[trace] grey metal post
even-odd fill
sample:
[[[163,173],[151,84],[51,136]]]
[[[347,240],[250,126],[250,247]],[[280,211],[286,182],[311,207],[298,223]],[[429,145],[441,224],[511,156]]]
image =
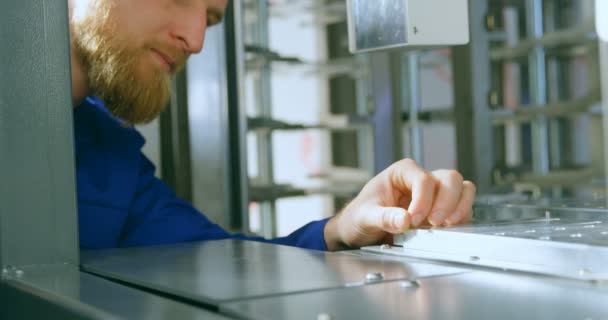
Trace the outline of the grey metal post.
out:
[[[419,60],[420,54],[414,51],[404,54],[402,65],[402,76],[407,78],[407,90],[402,91],[407,94],[402,99],[406,107],[406,109],[409,114],[408,128],[410,133],[410,156],[419,164],[423,166],[424,165],[422,128],[421,128],[418,116],[422,106],[421,105],[420,71]]]
[[[0,95],[0,197],[0,266],[14,266],[65,263],[78,264],[78,243],[73,140],[71,82],[67,0],[22,0],[22,1],[0,1]]]
[[[257,134],[257,142],[259,179],[262,184],[274,184],[274,173],[272,132],[266,131]],[[272,74],[270,62],[266,62],[259,72],[259,78],[255,85],[257,94],[256,109],[258,116],[272,118],[272,103],[271,80]],[[257,22],[256,27],[257,44],[267,49],[269,45],[269,10],[267,1],[257,1]],[[269,238],[276,237],[277,233],[276,222],[276,208],[274,200],[260,203],[263,236]]]
[[[602,117],[603,127],[604,159],[604,178],[608,177],[608,42],[600,41],[599,44],[600,68],[601,77],[602,107],[603,115]],[[608,187],[605,195],[608,203]]]
[[[178,73],[172,83],[172,93],[169,108],[160,116],[161,146],[161,154],[162,176],[164,181],[175,190],[176,195],[187,201],[192,202],[192,173],[190,143],[190,134],[188,108],[187,71],[185,69]]]
[[[488,7],[488,1],[469,1],[470,31],[470,43],[465,46],[458,46],[453,48],[453,70],[455,78],[454,84],[455,102],[455,118],[457,149],[458,168],[465,178],[476,182],[480,194],[488,190],[492,183],[491,177],[494,164],[493,130],[488,102],[488,96],[490,89],[490,71],[489,44],[488,35],[484,24]]]
[[[529,59],[530,96],[531,100],[530,103],[536,105],[547,105],[547,99],[546,59],[544,47],[539,46],[535,46],[531,51]],[[544,175],[549,172],[549,151],[548,122],[546,116],[540,116],[532,125],[532,153],[533,169],[536,174]],[[526,0],[526,7],[527,33],[530,38],[539,38],[543,36],[543,20],[542,0]]]
[[[249,190],[247,166],[247,147],[246,142],[247,126],[246,111],[243,103],[244,99],[243,79],[245,71],[244,60],[244,47],[242,19],[242,1],[229,1],[225,19],[225,39],[226,71],[228,114],[227,113],[228,130],[229,188],[228,193],[230,212],[230,225],[232,229],[244,232],[249,231],[249,215],[248,206]]]
[[[372,91],[374,98],[374,106],[375,108],[373,117],[374,129],[374,164],[376,173],[380,172],[402,157],[401,104],[400,89],[401,91],[399,69],[394,67],[401,65],[401,52],[391,53],[380,52],[371,54],[371,71]]]

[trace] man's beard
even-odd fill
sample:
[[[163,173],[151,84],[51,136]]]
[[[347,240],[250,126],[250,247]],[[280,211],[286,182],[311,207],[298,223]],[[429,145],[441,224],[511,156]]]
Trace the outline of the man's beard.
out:
[[[101,0],[92,5],[90,13],[80,21],[72,21],[72,42],[76,56],[86,69],[88,85],[94,95],[102,99],[110,112],[130,124],[148,123],[157,117],[165,108],[170,98],[171,78],[168,73],[152,65],[148,66],[141,63],[140,59],[150,59],[150,48],[145,47],[133,47],[127,39],[121,38],[121,33],[125,30],[118,30],[112,20],[112,6],[111,1]]]

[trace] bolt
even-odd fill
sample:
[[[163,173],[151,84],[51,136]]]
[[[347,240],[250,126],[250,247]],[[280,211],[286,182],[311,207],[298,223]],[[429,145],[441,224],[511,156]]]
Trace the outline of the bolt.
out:
[[[371,282],[376,281],[380,281],[384,279],[383,274],[379,272],[371,272],[373,273],[368,273],[366,276],[366,281]]]
[[[391,248],[391,245],[387,244],[384,244],[380,246],[381,251],[382,250],[386,250]]]
[[[593,273],[592,272],[590,269],[586,268],[583,268],[579,270],[579,275],[581,276],[585,276]]]
[[[324,313],[320,313],[319,315],[318,313],[317,320],[332,320],[333,318],[330,314]]]
[[[400,287],[404,289],[417,288],[420,286],[418,282],[414,280],[405,280],[400,283]]]

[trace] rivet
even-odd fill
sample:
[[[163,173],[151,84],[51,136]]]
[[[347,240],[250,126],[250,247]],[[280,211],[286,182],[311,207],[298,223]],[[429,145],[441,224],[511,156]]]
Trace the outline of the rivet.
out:
[[[334,318],[329,314],[325,313],[321,313],[317,315],[317,320],[331,320]]]
[[[587,275],[592,274],[592,271],[591,270],[586,268],[583,268],[579,270],[579,275],[583,276]]]
[[[480,259],[480,257],[476,256],[470,256],[469,260],[470,259],[472,261],[479,261]]]
[[[366,281],[380,281],[384,279],[383,274],[379,272],[371,272],[373,273],[368,273],[366,276]]]
[[[400,287],[404,289],[417,288],[420,286],[418,282],[414,280],[405,280],[400,283]]]
[[[387,244],[384,244],[380,246],[381,251],[382,250],[386,250],[391,248],[391,245]]]

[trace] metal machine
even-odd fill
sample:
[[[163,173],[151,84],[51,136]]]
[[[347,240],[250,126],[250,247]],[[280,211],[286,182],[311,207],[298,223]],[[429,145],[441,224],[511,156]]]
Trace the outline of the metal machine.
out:
[[[67,2],[54,0],[24,0],[18,2],[0,1],[0,53],[4,60],[0,65],[0,214],[0,264],[3,270],[0,285],[0,319],[367,319],[608,319],[608,221],[605,203],[538,202],[515,201],[478,203],[474,224],[463,227],[411,231],[395,239],[395,244],[335,253],[327,253],[259,243],[231,240],[189,243],[152,247],[79,252],[78,246],[69,80]],[[420,3],[428,0],[398,0],[399,3]],[[368,44],[356,50],[373,49]]]
[[[348,12],[349,40],[351,52],[363,52],[375,50],[383,50],[402,47],[431,46],[466,44],[469,40],[468,0],[460,0],[447,2],[439,0],[422,1],[400,0],[381,0],[372,2],[364,0],[347,0],[347,6]]]

